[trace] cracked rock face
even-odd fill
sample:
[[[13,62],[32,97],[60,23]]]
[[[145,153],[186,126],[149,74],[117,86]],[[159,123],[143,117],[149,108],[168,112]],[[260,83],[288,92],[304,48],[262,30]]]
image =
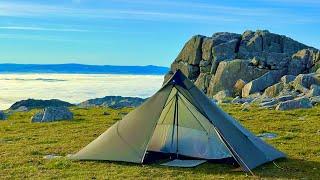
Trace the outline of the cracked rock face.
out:
[[[234,97],[237,95],[244,97],[248,97],[254,94],[261,94],[273,96],[286,93],[279,90],[292,91],[282,86],[290,83],[300,74],[304,74],[320,72],[320,51],[314,48],[303,44],[283,35],[274,34],[266,30],[259,30],[255,31],[246,31],[240,34],[225,32],[219,32],[214,34],[210,37],[199,35],[193,36],[184,46],[178,56],[171,65],[171,71],[165,76],[166,81],[178,68],[205,93],[211,98],[215,96],[218,92],[224,91]],[[295,83],[302,86],[312,84],[314,80],[308,77],[303,77],[303,82]],[[280,83],[282,85],[274,85]],[[263,92],[267,89],[266,93]],[[304,82],[310,80],[310,82]]]

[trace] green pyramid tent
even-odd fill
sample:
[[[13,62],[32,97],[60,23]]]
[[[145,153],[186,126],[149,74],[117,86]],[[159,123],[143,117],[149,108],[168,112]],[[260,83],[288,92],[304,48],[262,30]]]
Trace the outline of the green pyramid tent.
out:
[[[116,123],[96,139],[77,153],[71,157],[74,159],[85,160],[102,160],[121,161],[139,163],[143,163],[147,152],[157,152],[181,155],[189,157],[211,160],[229,158],[233,158],[245,171],[249,171],[254,168],[264,163],[272,161],[275,159],[285,157],[283,153],[277,150],[260,139],[251,133],[230,116],[217,106],[187,78],[186,78],[179,69],[163,86],[160,90],[140,106],[128,114],[120,121]]]

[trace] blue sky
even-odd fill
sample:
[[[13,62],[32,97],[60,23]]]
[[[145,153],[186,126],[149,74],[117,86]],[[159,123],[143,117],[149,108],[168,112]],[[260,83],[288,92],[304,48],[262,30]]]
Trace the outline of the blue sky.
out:
[[[60,63],[102,64],[123,65],[154,65],[169,66],[179,52],[183,45],[192,35],[199,34],[210,36],[215,32],[227,31],[241,33],[246,30],[267,29],[275,33],[283,34],[309,45],[320,48],[320,0],[241,0],[210,1],[154,0],[45,0],[0,0],[0,63],[41,63],[45,64]]]

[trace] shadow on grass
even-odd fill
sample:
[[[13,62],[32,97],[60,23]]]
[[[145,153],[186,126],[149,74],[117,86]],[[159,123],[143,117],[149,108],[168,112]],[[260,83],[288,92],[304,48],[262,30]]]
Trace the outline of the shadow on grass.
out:
[[[276,161],[277,166],[271,162],[252,170],[256,177],[261,178],[274,178],[295,179],[299,178],[314,179],[318,179],[320,176],[320,162],[303,160],[301,159],[281,159]],[[229,164],[217,163],[206,163],[201,165],[194,168],[184,168],[161,166],[159,161],[157,163],[141,165],[142,166],[148,166],[160,170],[166,170],[170,169],[172,171],[176,173],[190,173],[190,175],[199,175],[200,178],[206,175],[211,175],[234,176],[247,175],[250,177],[250,173],[240,171],[234,172],[235,166]],[[139,166],[139,165],[132,163],[121,162],[101,161],[90,161],[97,163],[111,163],[115,165],[126,166],[128,167]]]

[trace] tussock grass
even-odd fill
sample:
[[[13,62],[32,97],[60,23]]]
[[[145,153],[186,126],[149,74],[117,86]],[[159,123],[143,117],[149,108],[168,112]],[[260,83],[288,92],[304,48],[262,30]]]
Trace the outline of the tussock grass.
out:
[[[30,123],[30,118],[37,110],[24,113],[16,113],[10,116],[7,121],[0,121],[0,179],[20,179],[24,178],[35,179],[58,179],[62,178],[75,179],[89,179],[93,178],[102,179],[122,179],[126,178],[133,179],[206,179],[220,178],[231,179],[239,179],[256,178],[271,179],[275,178],[284,179],[320,179],[320,106],[310,109],[287,111],[282,112],[271,110],[267,110],[251,107],[248,112],[241,111],[241,107],[236,105],[221,104],[222,108],[237,119],[246,127],[256,134],[260,133],[269,132],[278,134],[277,138],[267,141],[271,144],[287,154],[289,158],[276,161],[282,169],[277,168],[274,164],[270,163],[262,166],[253,171],[258,177],[249,176],[243,172],[232,172],[232,166],[223,164],[206,163],[195,168],[176,168],[159,166],[158,164],[142,165],[127,163],[100,161],[72,161],[65,158],[60,158],[48,160],[43,158],[44,155],[53,154],[63,156],[76,152],[93,140],[132,109],[126,108],[120,110],[116,110],[105,108],[72,108],[75,119],[71,121],[65,121],[49,123]],[[111,115],[103,115],[106,111]]]

